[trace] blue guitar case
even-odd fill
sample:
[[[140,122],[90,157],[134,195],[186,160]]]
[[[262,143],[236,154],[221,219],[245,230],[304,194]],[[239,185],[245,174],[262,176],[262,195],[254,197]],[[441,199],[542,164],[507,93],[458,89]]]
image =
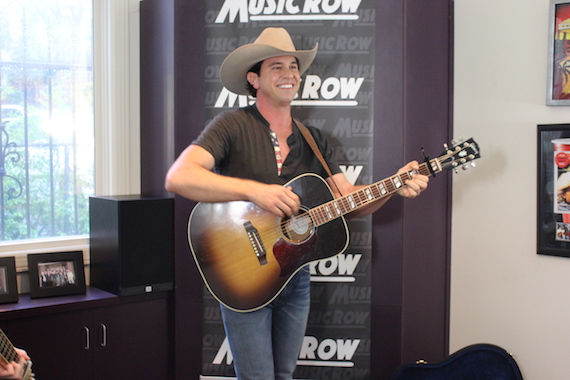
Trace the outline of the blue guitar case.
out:
[[[422,360],[413,363],[409,363],[401,365],[393,376],[392,380],[523,380],[522,375],[518,366],[512,355],[502,348],[492,344],[480,343],[468,346],[454,353],[441,362],[432,363],[428,363]]]

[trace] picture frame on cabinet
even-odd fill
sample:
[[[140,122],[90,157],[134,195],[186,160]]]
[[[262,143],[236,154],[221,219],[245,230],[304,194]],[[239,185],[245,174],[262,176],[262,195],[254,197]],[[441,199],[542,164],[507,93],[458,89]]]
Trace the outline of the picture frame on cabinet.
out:
[[[546,104],[549,106],[566,106],[570,105],[570,0],[550,0],[550,4],[548,41],[548,79]]]
[[[27,254],[30,284],[30,298],[38,298],[56,296],[80,294],[86,294],[86,289],[83,255],[82,250],[65,252],[34,254]]]
[[[570,124],[544,124],[538,126],[537,188],[537,253],[546,255],[570,257]]]
[[[15,263],[15,257],[0,257],[0,304],[9,303],[16,303],[19,299],[19,295],[17,283],[17,279]]]

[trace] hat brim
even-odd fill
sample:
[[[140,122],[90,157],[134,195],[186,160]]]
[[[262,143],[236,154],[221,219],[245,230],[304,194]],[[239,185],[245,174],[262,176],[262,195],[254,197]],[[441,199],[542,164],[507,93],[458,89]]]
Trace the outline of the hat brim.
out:
[[[223,85],[231,92],[241,95],[248,95],[247,82],[246,75],[250,68],[259,62],[269,58],[281,56],[293,56],[297,58],[299,62],[299,71],[301,76],[306,71],[313,61],[316,55],[318,47],[318,42],[313,49],[309,50],[284,51],[268,45],[256,44],[250,44],[239,47],[227,56],[220,68],[220,78]]]

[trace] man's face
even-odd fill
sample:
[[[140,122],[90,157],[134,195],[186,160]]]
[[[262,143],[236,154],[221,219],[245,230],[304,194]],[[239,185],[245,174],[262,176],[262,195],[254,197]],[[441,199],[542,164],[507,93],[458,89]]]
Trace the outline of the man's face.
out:
[[[566,203],[569,203],[570,205],[570,188],[567,188],[562,191],[564,199],[565,199]]]
[[[253,86],[257,89],[257,96],[258,100],[262,98],[270,102],[275,105],[289,105],[294,98],[298,91],[300,86],[300,77],[298,64],[296,58],[292,56],[281,56],[264,60],[261,66],[259,75],[252,73],[248,73],[248,79]]]

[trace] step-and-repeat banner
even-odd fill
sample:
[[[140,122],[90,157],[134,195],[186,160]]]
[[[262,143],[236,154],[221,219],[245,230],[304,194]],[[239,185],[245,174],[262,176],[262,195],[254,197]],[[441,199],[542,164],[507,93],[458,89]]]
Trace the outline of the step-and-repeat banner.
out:
[[[291,35],[298,50],[312,49],[318,41],[319,47],[316,59],[304,75],[298,96],[294,103],[293,115],[307,125],[322,129],[336,147],[336,158],[350,181],[356,184],[372,184],[374,52],[375,14],[373,0],[204,0],[206,12],[206,69],[204,75],[206,86],[205,109],[207,122],[222,111],[251,104],[255,99],[245,96],[237,96],[221,86],[219,68],[225,57],[237,47],[254,41],[265,27],[284,27]],[[312,301],[309,320],[295,375],[295,379],[365,379],[370,377],[370,305],[371,217],[349,221],[350,246],[343,254],[310,265],[312,283],[311,294]],[[224,331],[218,302],[204,289],[203,360],[202,379],[227,379],[235,378],[231,353]]]

